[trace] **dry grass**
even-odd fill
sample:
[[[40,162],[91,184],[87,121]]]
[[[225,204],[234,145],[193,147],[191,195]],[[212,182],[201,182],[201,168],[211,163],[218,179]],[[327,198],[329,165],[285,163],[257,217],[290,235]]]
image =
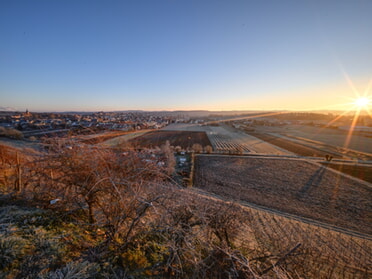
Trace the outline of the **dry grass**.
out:
[[[0,136],[2,136],[14,139],[23,139],[23,135],[21,131],[12,128],[8,128],[0,127]]]
[[[107,132],[94,134],[90,135],[86,135],[80,136],[78,138],[81,142],[89,144],[94,144],[101,143],[108,140],[116,138],[121,136],[126,135],[133,133],[134,132],[128,131],[109,131]]]

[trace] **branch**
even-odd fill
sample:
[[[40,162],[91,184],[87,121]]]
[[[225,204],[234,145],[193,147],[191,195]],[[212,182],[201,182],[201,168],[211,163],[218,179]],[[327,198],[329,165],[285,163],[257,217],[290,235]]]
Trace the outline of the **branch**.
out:
[[[289,256],[296,250],[301,246],[301,243],[298,243],[298,244],[283,256],[274,264],[273,265],[262,272],[261,271],[260,275],[264,275],[265,274],[271,270],[275,267],[279,265]]]

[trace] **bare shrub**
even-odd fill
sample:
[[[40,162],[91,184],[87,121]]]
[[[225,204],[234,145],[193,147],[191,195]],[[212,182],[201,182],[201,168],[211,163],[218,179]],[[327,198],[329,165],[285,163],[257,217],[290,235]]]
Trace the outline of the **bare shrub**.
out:
[[[144,278],[153,276],[159,278],[269,278],[312,277],[313,273],[319,277],[340,274],[342,265],[328,265],[335,260],[326,255],[336,255],[341,260],[343,256],[332,251],[337,237],[329,231],[326,238],[318,235],[312,240],[307,240],[309,233],[303,234],[303,228],[296,223],[285,223],[283,219],[267,213],[253,213],[235,204],[212,198],[207,198],[192,190],[179,188],[169,182],[167,170],[147,158],[144,153],[127,150],[98,149],[91,146],[68,141],[50,143],[50,153],[35,157],[32,163],[24,163],[24,196],[54,210],[47,213],[30,217],[23,213],[12,221],[8,219],[11,214],[9,210],[0,215],[2,223],[16,224],[14,235],[24,233],[27,237],[21,238],[21,242],[14,241],[7,235],[1,235],[0,241],[1,259],[0,276],[10,276],[10,270],[13,278],[89,278]],[[368,251],[368,245],[350,238],[342,249],[347,250],[349,245]],[[359,274],[368,274],[365,265],[358,265],[358,259],[345,257],[344,261],[360,269]],[[10,164],[15,163],[10,150],[0,150],[1,160]],[[311,270],[313,261],[325,269],[317,273]],[[173,156],[172,148],[168,145],[163,152]],[[48,201],[59,198],[58,203],[51,205]],[[328,245],[315,245],[319,239]],[[310,234],[318,234],[318,229]],[[297,243],[301,243],[308,242],[297,247]],[[26,246],[27,254],[23,253]],[[55,217],[50,212],[56,212]]]
[[[123,205],[132,206],[136,199],[141,196],[142,187],[149,181],[155,181],[162,178],[162,174],[158,168],[154,163],[149,163],[141,159],[138,154],[132,151],[125,152],[125,156],[122,152],[116,152],[109,149],[97,149],[93,147],[85,145],[77,145],[73,143],[69,143],[68,148],[63,148],[56,152],[50,153],[44,161],[40,162],[39,174],[40,178],[45,179],[44,187],[39,186],[41,191],[46,188],[49,193],[54,191],[54,198],[59,198],[73,207],[79,207],[87,210],[87,215],[88,219],[91,224],[102,218],[108,220],[108,216],[112,216],[116,210],[121,210],[124,215]],[[132,201],[128,200],[129,196]]]
[[[167,277],[184,278],[252,278],[257,273],[251,270],[246,256],[235,246],[235,238],[240,226],[240,222],[237,216],[235,207],[229,204],[221,204],[215,205],[199,198],[192,197],[188,198],[184,196],[180,199],[174,200],[175,196],[180,196],[181,192],[174,190],[173,197],[169,195],[169,199],[165,200],[164,206],[166,210],[158,221],[152,224],[152,234],[156,234],[159,239],[158,242],[163,248],[159,249],[162,261],[159,261],[157,265],[159,270],[164,270]]]
[[[23,139],[23,133],[18,130],[17,130],[13,128],[8,128],[0,127],[0,135],[11,138],[16,139]]]
[[[167,140],[165,144],[161,146],[161,149],[164,154],[165,158],[166,158],[167,174],[170,175],[174,172],[176,164],[176,161],[173,150],[172,151],[172,146],[171,146],[169,141]]]
[[[212,154],[213,150],[212,146],[208,145],[206,147],[205,145],[205,149],[204,147],[206,153],[210,154],[211,152]]]
[[[203,150],[203,149],[202,145],[196,143],[192,145],[192,150],[197,153],[201,153]]]

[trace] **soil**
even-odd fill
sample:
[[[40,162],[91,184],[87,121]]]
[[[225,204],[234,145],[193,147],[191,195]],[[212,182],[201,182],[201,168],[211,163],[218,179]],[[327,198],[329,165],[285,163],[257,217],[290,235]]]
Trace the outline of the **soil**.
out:
[[[133,139],[129,141],[135,145],[133,146],[138,146],[148,148],[152,148],[159,147],[165,144],[168,139],[170,145],[175,146],[179,146],[184,149],[191,148],[195,144],[199,144],[204,147],[210,145],[211,147],[211,143],[208,138],[205,132],[181,131],[170,131],[161,130],[157,131],[153,131],[140,136]]]

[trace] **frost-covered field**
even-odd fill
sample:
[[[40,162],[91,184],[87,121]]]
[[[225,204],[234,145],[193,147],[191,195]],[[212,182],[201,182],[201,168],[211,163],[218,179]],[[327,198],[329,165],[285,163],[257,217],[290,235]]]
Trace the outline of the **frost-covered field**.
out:
[[[372,184],[353,179],[330,169],[325,166],[302,160],[293,159],[220,156],[197,156],[195,162],[195,177],[194,186],[224,197],[249,202],[293,214],[310,218],[341,227],[365,233],[372,234],[372,204],[370,199],[372,195]]]

